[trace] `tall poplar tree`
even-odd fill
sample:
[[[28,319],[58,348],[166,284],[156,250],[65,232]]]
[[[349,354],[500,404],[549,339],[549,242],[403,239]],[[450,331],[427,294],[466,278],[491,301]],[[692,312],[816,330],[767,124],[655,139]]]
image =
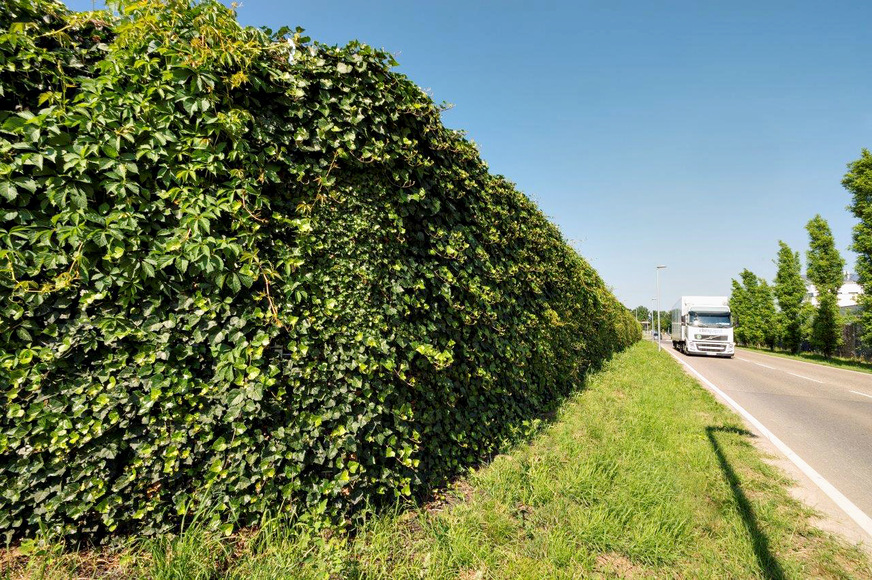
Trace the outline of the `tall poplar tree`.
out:
[[[778,332],[777,315],[772,288],[765,279],[759,278],[759,283],[753,298],[755,308],[758,312],[759,335],[766,346],[773,351],[778,337]]]
[[[872,154],[864,148],[859,159],[848,164],[848,172],[841,183],[852,195],[852,203],[848,206],[851,211],[860,221],[854,226],[851,249],[857,253],[856,271],[863,292],[857,299],[862,308],[860,318],[863,329],[863,342],[868,345],[872,344]]]
[[[806,290],[801,274],[800,252],[794,252],[784,241],[779,241],[779,249],[777,263],[777,271],[773,288],[780,312],[778,313],[780,331],[784,347],[794,353],[799,351],[802,341],[802,318],[801,313],[802,303]]]
[[[776,315],[771,288],[766,281],[760,278],[748,269],[744,269],[740,275],[741,282],[732,279],[732,293],[730,299],[730,307],[733,315],[735,326],[735,340],[741,344],[754,345],[765,345],[773,349],[776,337]]]
[[[841,330],[837,300],[838,291],[842,283],[842,274],[845,264],[838,252],[828,223],[819,215],[817,215],[805,225],[811,239],[807,255],[807,277],[816,287],[818,294],[818,305],[813,323],[812,340],[814,347],[828,357],[832,356],[841,342]]]
[[[751,306],[747,290],[742,282],[733,279],[731,280],[732,288],[731,295],[729,301],[730,308],[733,320],[735,341],[740,344],[749,344],[749,340],[753,326],[752,319]],[[743,273],[748,271],[746,268]]]

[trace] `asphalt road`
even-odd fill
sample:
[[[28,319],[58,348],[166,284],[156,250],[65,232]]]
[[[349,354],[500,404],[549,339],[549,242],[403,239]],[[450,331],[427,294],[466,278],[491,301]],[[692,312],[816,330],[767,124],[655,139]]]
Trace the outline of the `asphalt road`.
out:
[[[727,394],[765,426],[868,516],[872,517],[872,375],[766,355],[739,349],[733,359],[683,355],[672,351]],[[664,337],[663,348],[672,350],[671,340]]]

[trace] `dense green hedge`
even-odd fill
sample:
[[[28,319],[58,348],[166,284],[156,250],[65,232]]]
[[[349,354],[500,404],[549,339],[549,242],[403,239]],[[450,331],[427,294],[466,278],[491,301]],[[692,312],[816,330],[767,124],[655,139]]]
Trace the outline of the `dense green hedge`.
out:
[[[491,175],[472,144],[440,123],[440,111],[419,87],[393,71],[391,56],[356,42],[336,49],[293,35],[240,27],[233,12],[210,0],[123,3],[120,14],[74,14],[46,0],[7,0],[0,5],[0,389],[0,531],[14,539],[44,529],[66,535],[101,536],[111,531],[153,533],[169,529],[185,514],[205,508],[217,521],[251,523],[265,510],[283,509],[338,515],[361,501],[414,494],[491,452],[505,437],[578,385],[586,370],[639,338],[638,324],[534,204],[502,177]]]

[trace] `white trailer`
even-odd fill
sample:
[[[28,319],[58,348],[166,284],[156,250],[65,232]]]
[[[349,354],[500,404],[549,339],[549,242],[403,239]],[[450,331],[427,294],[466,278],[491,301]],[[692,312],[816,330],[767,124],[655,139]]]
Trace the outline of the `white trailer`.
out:
[[[688,355],[695,354],[713,356],[733,357],[736,350],[728,296],[682,296],[672,309],[672,342],[675,349]]]

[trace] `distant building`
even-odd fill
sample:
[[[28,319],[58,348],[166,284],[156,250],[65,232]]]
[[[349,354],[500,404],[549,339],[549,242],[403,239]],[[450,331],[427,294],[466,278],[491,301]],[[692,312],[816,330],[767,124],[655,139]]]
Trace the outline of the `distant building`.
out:
[[[843,283],[838,292],[838,306],[841,312],[857,310],[859,308],[857,300],[857,296],[862,293],[862,289],[855,274],[845,271],[843,278]],[[804,279],[806,290],[806,300],[816,307],[818,303],[817,298],[818,293],[814,285],[810,283],[807,279]]]

